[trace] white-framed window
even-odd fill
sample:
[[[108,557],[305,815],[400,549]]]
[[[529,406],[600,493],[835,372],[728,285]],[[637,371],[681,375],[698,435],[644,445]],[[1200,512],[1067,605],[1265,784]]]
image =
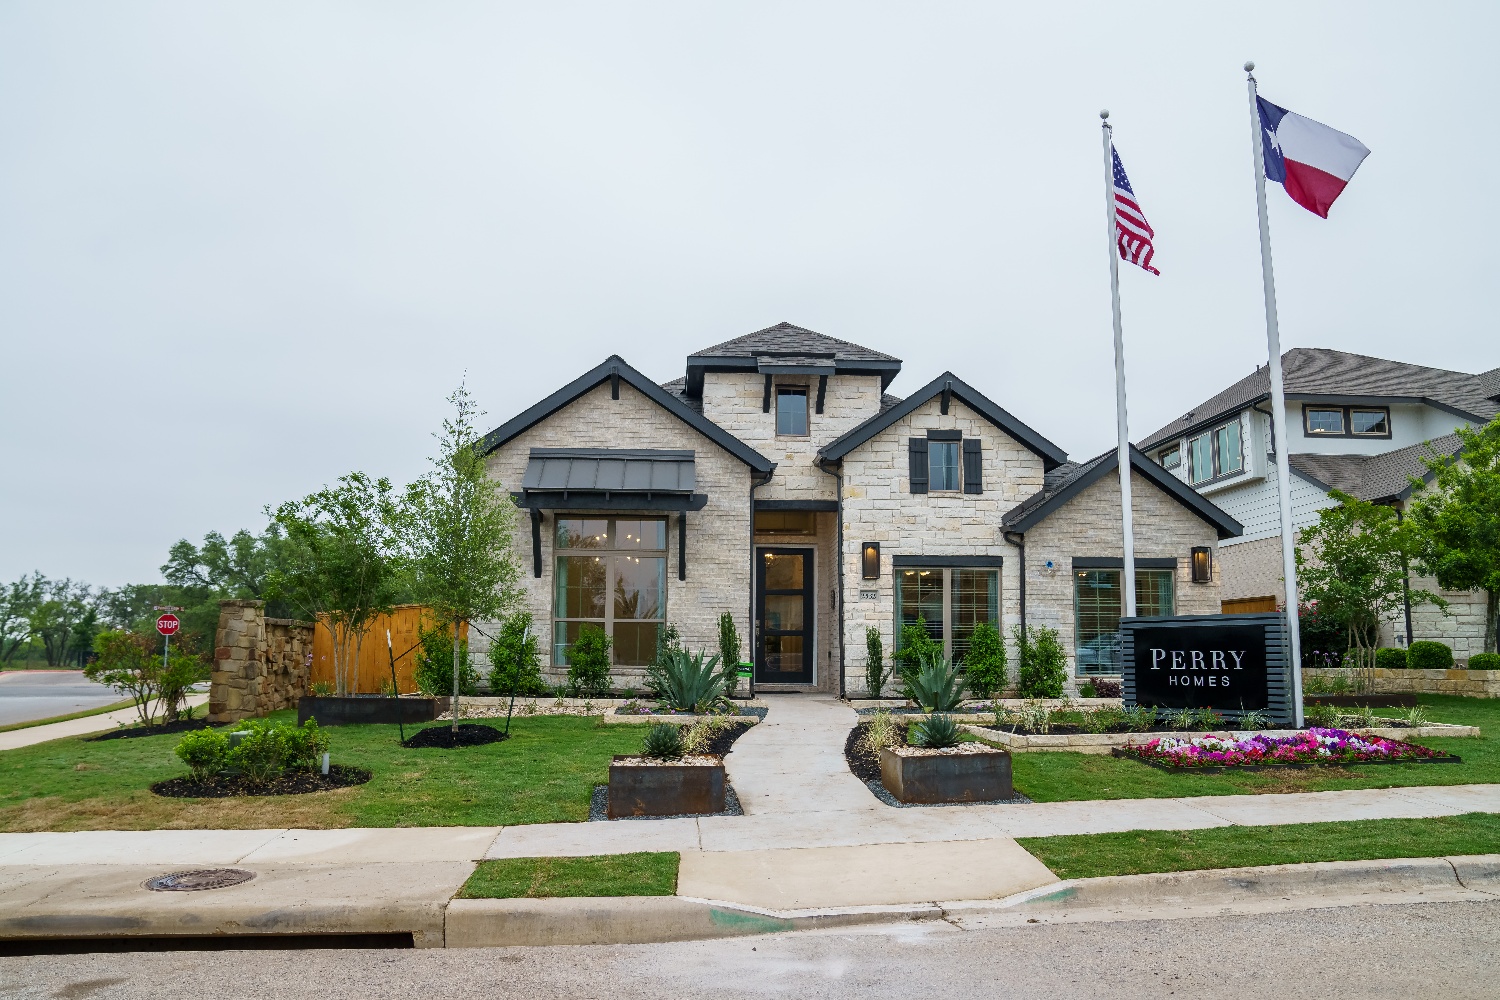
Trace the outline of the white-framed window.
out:
[[[1391,423],[1389,411],[1387,407],[1355,406],[1305,406],[1304,411],[1304,434],[1310,437],[1364,437],[1391,438]]]
[[[613,637],[613,661],[618,665],[644,666],[655,662],[658,631],[665,621],[667,550],[667,521],[660,518],[557,517],[555,537],[553,632],[553,664],[566,665],[566,653],[585,625],[595,625]]]

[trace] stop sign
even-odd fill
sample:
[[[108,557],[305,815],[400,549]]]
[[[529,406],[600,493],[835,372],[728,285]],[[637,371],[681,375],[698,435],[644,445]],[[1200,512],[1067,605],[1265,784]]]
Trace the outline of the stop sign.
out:
[[[160,616],[156,621],[156,628],[159,633],[165,636],[169,636],[176,633],[180,627],[180,621],[176,615],[167,613]]]

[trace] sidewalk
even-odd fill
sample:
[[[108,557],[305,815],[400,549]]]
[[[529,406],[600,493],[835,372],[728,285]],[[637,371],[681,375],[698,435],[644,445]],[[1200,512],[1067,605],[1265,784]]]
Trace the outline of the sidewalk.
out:
[[[107,713],[0,733],[0,751],[10,750],[65,737],[102,732],[114,729],[123,724],[130,724],[138,721],[139,715],[134,707]],[[190,707],[196,707],[208,703],[208,693],[189,695],[185,703]]]

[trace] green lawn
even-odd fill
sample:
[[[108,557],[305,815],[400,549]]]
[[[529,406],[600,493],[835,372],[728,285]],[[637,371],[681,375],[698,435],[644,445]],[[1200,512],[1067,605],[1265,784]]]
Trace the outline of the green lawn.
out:
[[[1269,826],[1236,826],[1187,831],[1145,831],[1019,839],[1019,843],[1062,879],[1314,862],[1486,854],[1500,852],[1500,814],[1472,813],[1452,817],[1372,820]]]
[[[501,825],[586,820],[593,786],[605,782],[611,756],[638,751],[644,733],[641,726],[599,725],[591,718],[560,716],[515,717],[509,740],[481,747],[409,750],[399,746],[397,726],[376,725],[328,727],[333,762],[370,769],[375,777],[363,786],[303,795],[222,799],[168,799],[151,794],[151,783],[187,772],[172,752],[179,738],[172,735],[100,742],[71,737],[0,753],[0,831],[181,828],[370,827],[449,825]],[[273,718],[296,721],[291,711],[273,714]]]
[[[620,855],[561,858],[526,858],[482,861],[456,898],[522,898],[620,896],[668,896],[675,895],[680,859],[677,852],[644,852]]]
[[[1212,774],[1163,771],[1139,762],[1110,756],[1051,751],[1018,753],[1012,757],[1015,788],[1035,801],[1170,797],[1480,783],[1500,783],[1500,700],[1423,695],[1420,699],[1434,721],[1480,726],[1483,736],[1476,738],[1421,739],[1415,742],[1461,756],[1461,764],[1412,764]]]

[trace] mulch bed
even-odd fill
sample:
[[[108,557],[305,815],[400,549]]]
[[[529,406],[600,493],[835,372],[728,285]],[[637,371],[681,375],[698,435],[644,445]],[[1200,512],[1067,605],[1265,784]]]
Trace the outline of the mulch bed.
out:
[[[198,781],[189,776],[170,779],[153,784],[150,791],[160,796],[178,798],[222,798],[252,796],[295,795],[355,786],[368,782],[373,777],[369,770],[341,765],[331,765],[327,776],[313,771],[289,772],[270,782],[253,782],[241,775],[221,776],[204,781]]]
[[[112,730],[96,736],[88,737],[87,741],[91,742],[157,736],[210,728],[211,724],[205,719],[192,719],[188,720],[176,720],[166,724],[149,727],[133,726]]]
[[[881,766],[878,752],[871,751],[863,746],[864,737],[871,724],[867,722],[860,722],[850,730],[845,742],[844,755],[851,772],[863,782],[881,783]],[[905,726],[899,726],[896,731],[896,740],[898,745],[907,745]]]
[[[509,738],[508,734],[492,726],[468,723],[458,725],[456,732],[450,724],[437,725],[418,731],[401,744],[408,748],[460,748],[492,744]]]
[[[736,722],[715,732],[710,740],[701,752],[708,755],[723,756],[730,752],[735,742],[753,727],[752,723],[744,722]],[[685,733],[689,727],[681,726],[678,728]]]

